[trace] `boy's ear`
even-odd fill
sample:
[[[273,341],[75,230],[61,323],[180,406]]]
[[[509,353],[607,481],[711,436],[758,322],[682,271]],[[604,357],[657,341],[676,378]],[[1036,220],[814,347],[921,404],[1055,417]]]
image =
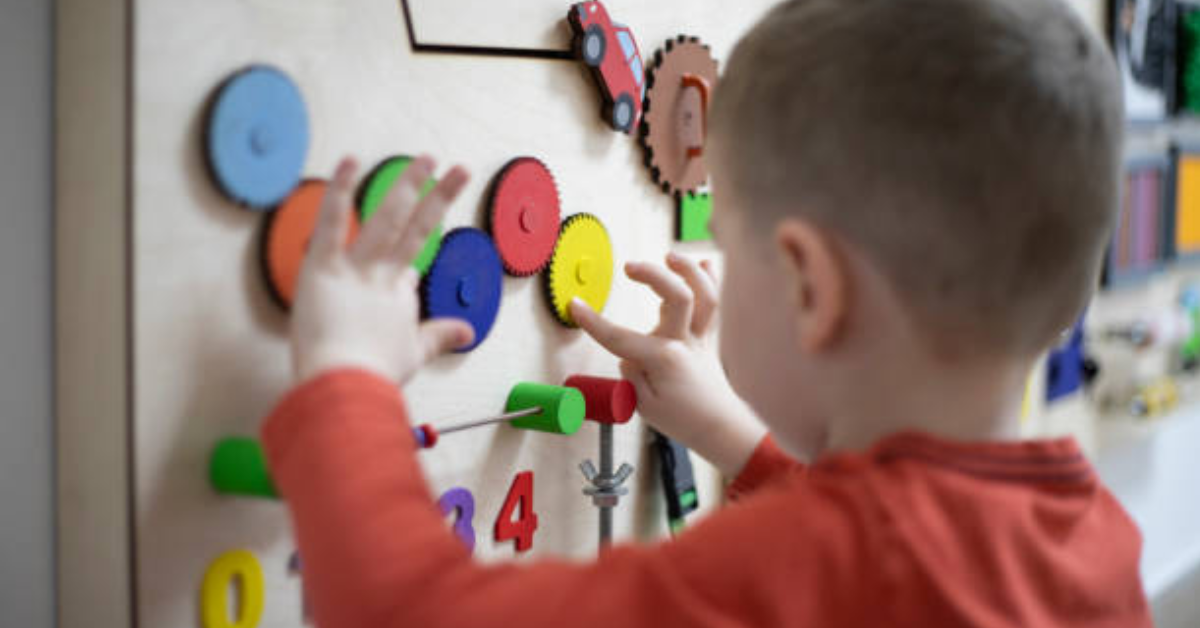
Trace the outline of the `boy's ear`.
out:
[[[821,351],[831,346],[839,337],[848,315],[849,284],[850,278],[845,259],[839,255],[832,236],[811,223],[800,219],[785,219],[778,224],[775,233],[775,242],[783,269],[784,288],[788,301],[791,305],[798,338],[802,349],[809,351]]]

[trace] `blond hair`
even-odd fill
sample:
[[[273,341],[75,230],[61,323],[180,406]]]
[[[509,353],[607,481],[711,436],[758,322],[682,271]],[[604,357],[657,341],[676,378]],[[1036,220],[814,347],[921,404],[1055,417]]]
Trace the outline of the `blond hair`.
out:
[[[789,0],[774,9],[739,43],[728,62],[712,106],[712,132],[736,196],[744,202],[752,222],[768,228],[787,215],[799,215],[842,236],[878,266],[910,309],[944,335],[958,332],[987,349],[1033,353],[1051,342],[1081,311],[1093,290],[1116,211],[1122,148],[1123,113],[1116,67],[1106,47],[1061,0]]]

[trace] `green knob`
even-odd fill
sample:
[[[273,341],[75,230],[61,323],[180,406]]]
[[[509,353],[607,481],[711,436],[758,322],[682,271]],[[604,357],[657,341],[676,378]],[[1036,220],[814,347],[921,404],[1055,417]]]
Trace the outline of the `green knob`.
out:
[[[510,413],[533,408],[541,408],[541,412],[512,421],[514,427],[558,434],[571,435],[581,428],[586,412],[586,403],[583,395],[578,389],[532,383],[520,383],[513,388],[507,400],[506,412]]]
[[[218,443],[211,456],[209,472],[211,485],[219,494],[275,499],[280,498],[271,478],[261,446],[252,438],[227,438]]]

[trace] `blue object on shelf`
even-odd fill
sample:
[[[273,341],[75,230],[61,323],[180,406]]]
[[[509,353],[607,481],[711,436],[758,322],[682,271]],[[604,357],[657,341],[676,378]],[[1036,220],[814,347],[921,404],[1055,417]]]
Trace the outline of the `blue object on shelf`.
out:
[[[254,210],[267,211],[281,203],[300,181],[310,142],[309,118],[303,98],[296,84],[280,70],[266,66],[251,66],[228,79],[219,89],[208,112],[205,139],[209,169],[218,187],[232,200]]]
[[[1074,393],[1082,388],[1085,377],[1085,359],[1083,347],[1083,319],[1082,316],[1072,329],[1068,341],[1050,353],[1047,362],[1046,402],[1050,403]]]
[[[467,321],[474,328],[475,338],[472,344],[459,350],[463,352],[473,350],[486,338],[495,321],[500,306],[503,284],[503,270],[498,252],[490,236],[480,230],[471,228],[457,228],[446,234],[439,251],[422,283],[423,315],[427,318],[456,318]]]

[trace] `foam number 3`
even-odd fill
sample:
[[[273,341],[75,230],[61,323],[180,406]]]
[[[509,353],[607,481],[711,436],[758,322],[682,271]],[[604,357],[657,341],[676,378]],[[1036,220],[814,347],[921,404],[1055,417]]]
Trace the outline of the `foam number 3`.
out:
[[[495,524],[495,539],[498,543],[515,538],[516,551],[523,552],[532,548],[534,534],[538,526],[538,519],[533,507],[533,472],[524,470],[515,477]],[[519,504],[520,508],[519,518],[514,521],[513,516]]]
[[[452,488],[444,493],[439,499],[438,504],[444,516],[455,512],[455,521],[452,528],[454,532],[467,547],[470,552],[474,551],[476,538],[473,522],[475,511],[475,501],[471,492],[464,488]]]
[[[223,554],[211,564],[204,578],[201,594],[201,604],[202,624],[204,628],[255,628],[261,620],[265,604],[265,588],[263,572],[260,563],[250,551],[236,550]],[[233,583],[239,584],[239,604],[230,605],[229,594]],[[230,607],[237,609],[237,617],[230,622]]]

